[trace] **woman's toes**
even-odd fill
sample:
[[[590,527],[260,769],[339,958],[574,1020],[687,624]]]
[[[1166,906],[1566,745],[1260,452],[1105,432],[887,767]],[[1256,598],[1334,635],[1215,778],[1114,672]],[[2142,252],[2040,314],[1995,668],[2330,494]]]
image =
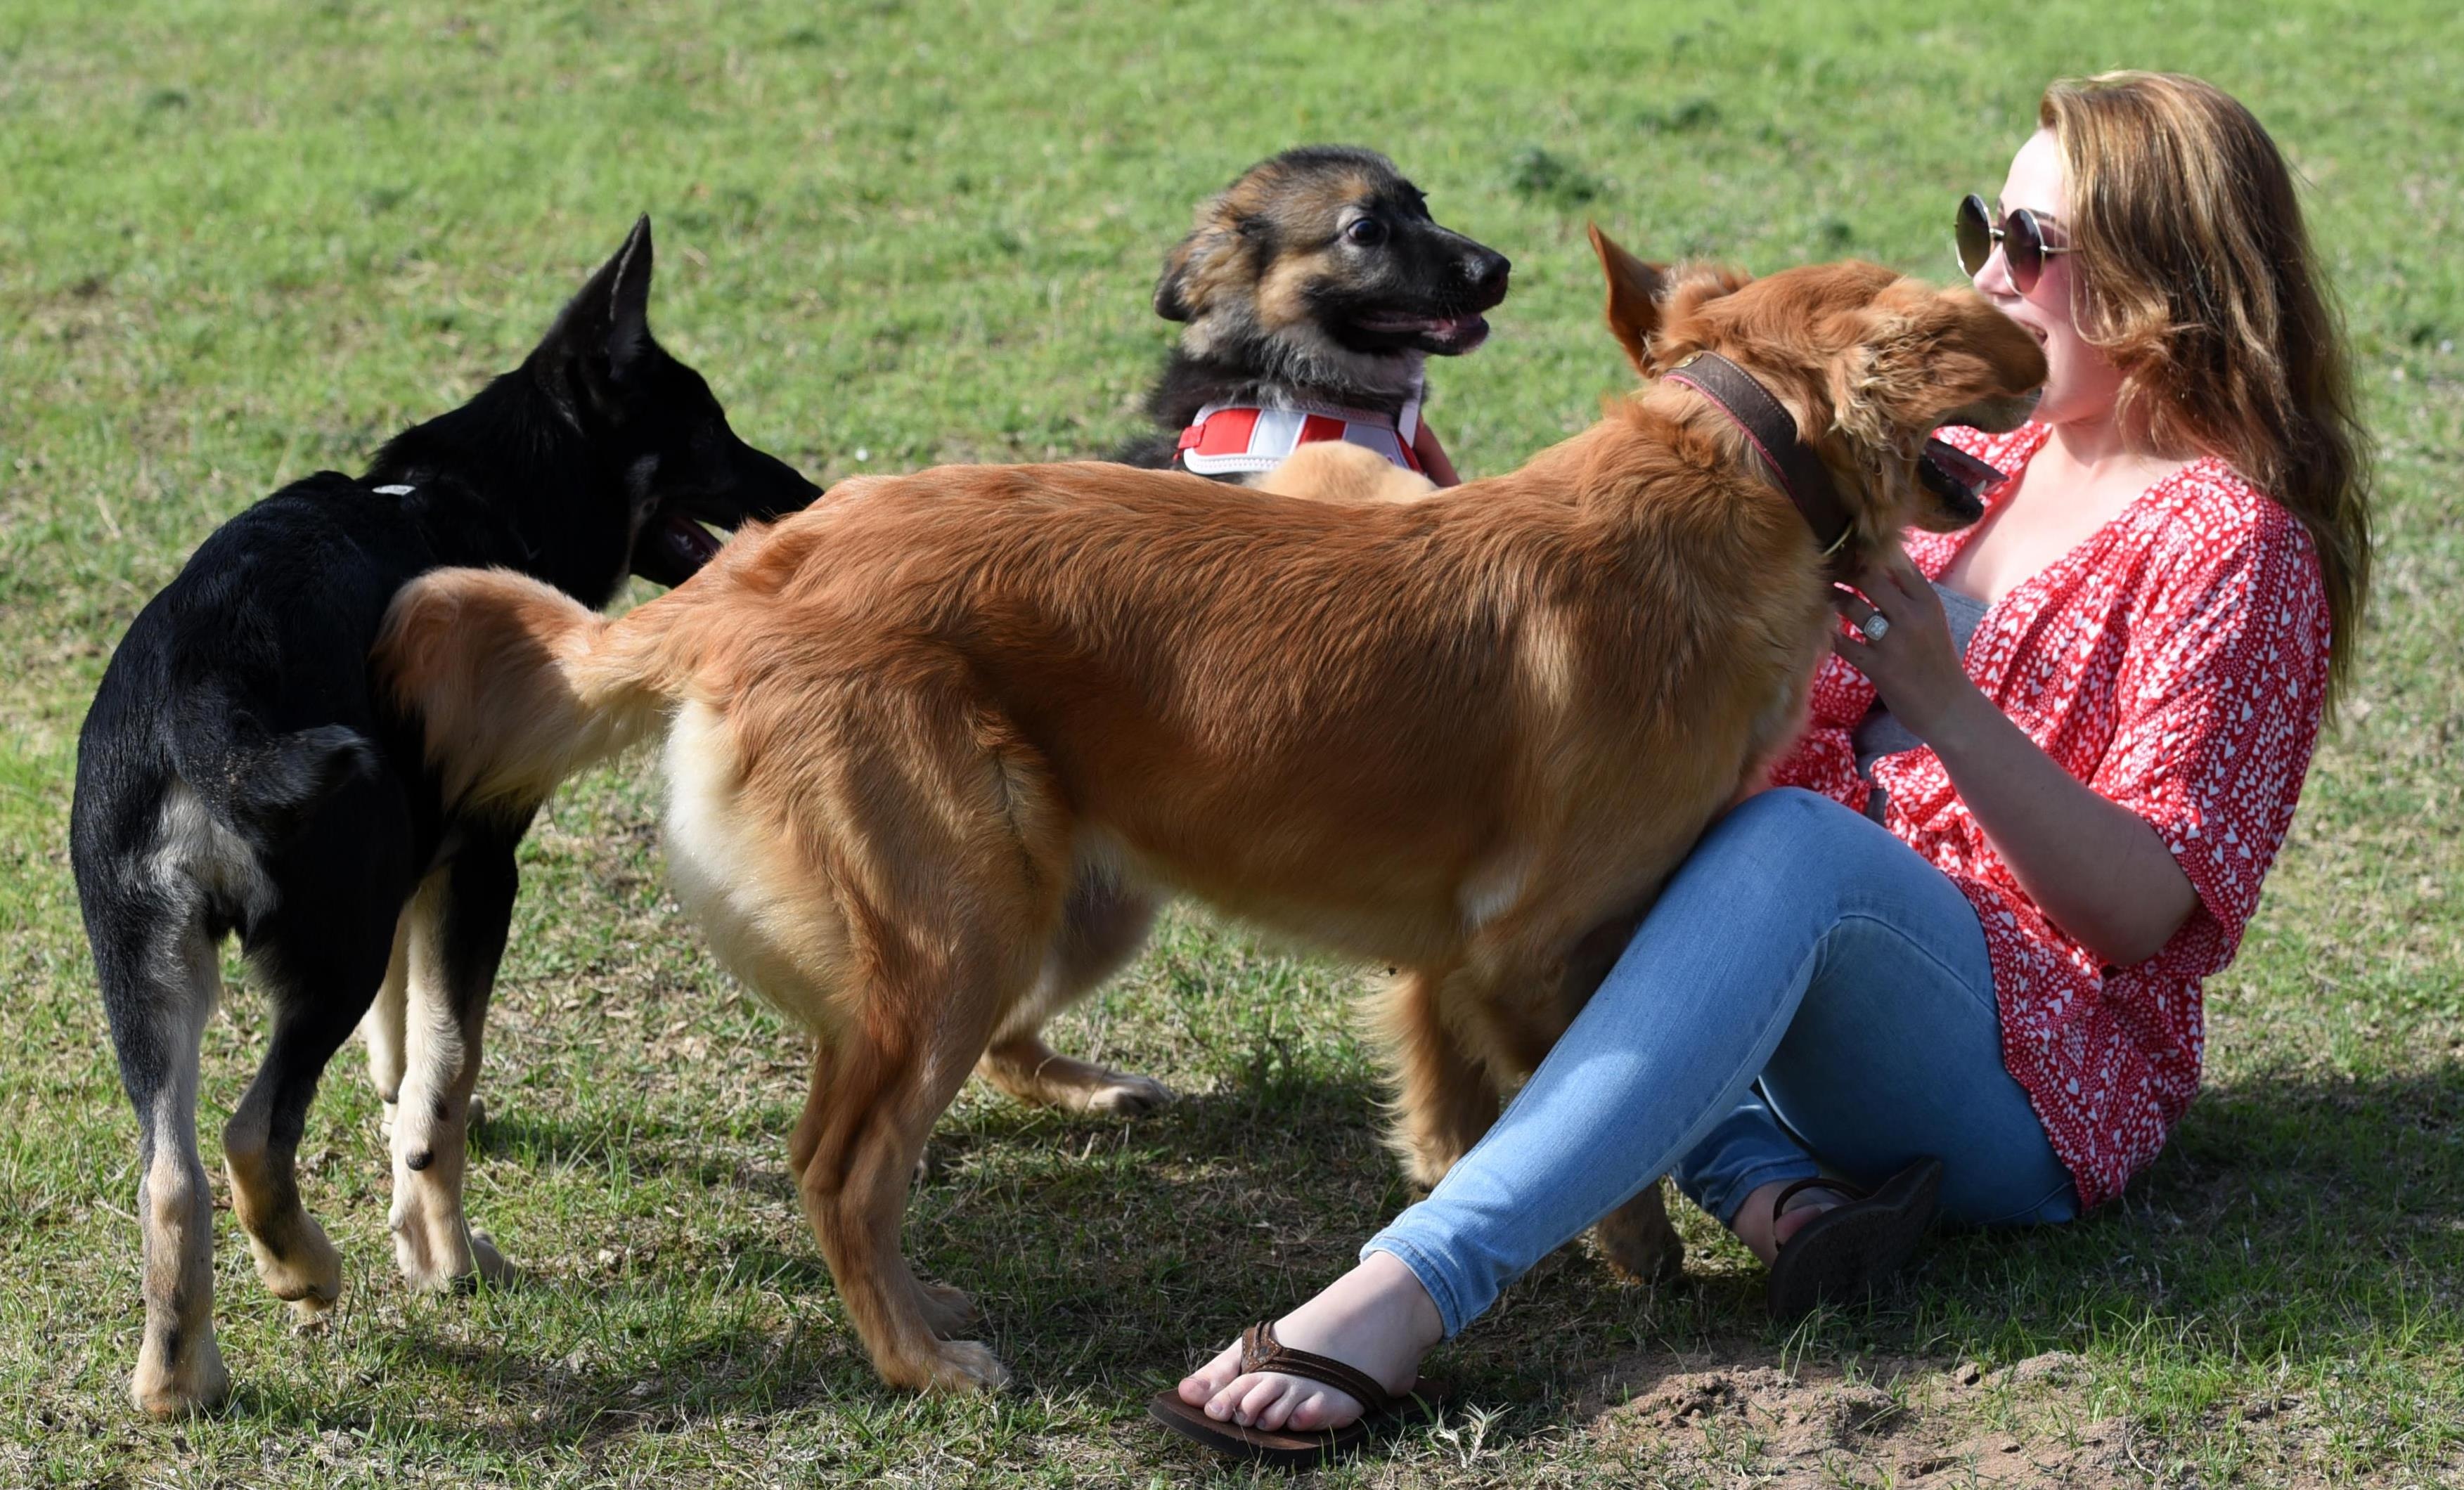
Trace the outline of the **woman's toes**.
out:
[[[1363,1409],[1349,1396],[1315,1383],[1275,1373],[1262,1373],[1239,1378],[1204,1404],[1209,1417],[1272,1432],[1287,1427],[1301,1433],[1347,1423],[1359,1416]]]
[[[1265,1421],[1265,1413],[1280,1404],[1290,1386],[1288,1379],[1272,1374],[1260,1374],[1244,1378],[1235,1386],[1238,1395],[1234,1420],[1245,1426],[1279,1427],[1282,1419],[1280,1413],[1272,1425]]]
[[[1242,1409],[1243,1401],[1254,1384],[1255,1377],[1238,1376],[1216,1391],[1204,1404],[1204,1409],[1210,1417],[1222,1421],[1236,1421]]]
[[[1328,1390],[1296,1383],[1273,1405],[1270,1418],[1261,1424],[1269,1429],[1289,1428],[1296,1432],[1311,1432],[1334,1414]]]
[[[1829,1190],[1815,1190],[1807,1193],[1807,1199],[1792,1207],[1773,1220],[1771,1237],[1774,1246],[1784,1246],[1794,1234],[1820,1215],[1845,1202],[1846,1197]]]
[[[1240,1348],[1237,1342],[1177,1385],[1177,1394],[1183,1402],[1193,1406],[1202,1406],[1224,1390],[1239,1375]]]

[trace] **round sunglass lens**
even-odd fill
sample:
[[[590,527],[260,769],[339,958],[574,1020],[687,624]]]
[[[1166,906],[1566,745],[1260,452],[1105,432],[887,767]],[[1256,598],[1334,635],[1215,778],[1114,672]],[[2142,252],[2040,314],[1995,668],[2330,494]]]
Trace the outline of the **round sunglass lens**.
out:
[[[2020,208],[2009,214],[2005,221],[2003,234],[2004,251],[2013,285],[2023,296],[2034,289],[2043,265],[2044,240],[2040,226],[2030,209]]]
[[[1980,273],[1991,252],[1991,236],[1983,199],[1971,193],[1961,202],[1955,222],[1955,243],[1960,263],[1970,277]]]

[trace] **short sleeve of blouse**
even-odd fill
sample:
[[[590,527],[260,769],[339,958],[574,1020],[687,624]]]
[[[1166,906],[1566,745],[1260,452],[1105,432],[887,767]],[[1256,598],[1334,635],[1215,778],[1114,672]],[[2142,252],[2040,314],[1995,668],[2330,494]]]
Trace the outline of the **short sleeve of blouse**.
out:
[[[2255,514],[2240,504],[2207,504],[2178,518],[2184,541],[2165,561],[2168,569],[2130,625],[2149,642],[2126,652],[2118,683],[2116,733],[2088,785],[2140,816],[2157,830],[2232,946],[2255,908],[2261,883],[2287,832],[2316,738],[2322,707],[2330,624],[2316,557],[2298,520],[2254,493]]]

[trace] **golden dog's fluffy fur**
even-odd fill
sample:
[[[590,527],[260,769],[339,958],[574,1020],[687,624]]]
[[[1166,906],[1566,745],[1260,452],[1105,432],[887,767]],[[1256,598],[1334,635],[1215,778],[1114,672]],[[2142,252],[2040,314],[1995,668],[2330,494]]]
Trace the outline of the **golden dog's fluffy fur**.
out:
[[[931,1127],[988,1048],[1040,1023],[1122,954],[1106,910],[1120,886],[1156,886],[1401,973],[1384,1019],[1397,1047],[1401,1145],[1420,1181],[1440,1176],[1495,1115],[1498,1085],[1535,1065],[1582,998],[1585,933],[1632,920],[1708,822],[1793,734],[1831,621],[1825,572],[1806,525],[1727,419],[1686,387],[1656,383],[1516,472],[1441,493],[1404,489],[1336,446],[1304,449],[1265,493],[1107,465],[939,469],[841,492],[723,552],[698,578],[614,623],[508,572],[441,571],[404,592],[379,653],[460,799],[527,808],[578,767],[663,729],[673,887],[735,974],[816,1032],[813,1084],[789,1153],[818,1241],[881,1375],[909,1389],[992,1387],[1006,1371],[964,1328],[965,1296],[917,1280],[898,1245],[909,1178]],[[1940,423],[2015,426],[2045,369],[2034,340],[1969,292],[1937,292],[1868,264],[1804,268],[1766,278],[1642,265],[1601,239],[1614,328],[1647,377],[1705,347],[1749,367],[1790,409],[1842,486],[1860,552],[1949,518],[1914,477],[1917,445]],[[1656,1208],[1624,1239],[1646,1250]]]

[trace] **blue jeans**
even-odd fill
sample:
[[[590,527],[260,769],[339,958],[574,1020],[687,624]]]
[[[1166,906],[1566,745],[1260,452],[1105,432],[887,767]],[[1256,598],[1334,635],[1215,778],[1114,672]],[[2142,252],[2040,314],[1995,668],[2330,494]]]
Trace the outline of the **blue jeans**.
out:
[[[1752,797],[1716,822],[1680,867],[1593,998],[1491,1129],[1429,1195],[1365,1244],[1409,1265],[1436,1303],[1449,1337],[1487,1308],[1505,1285],[1666,1172],[1707,1213],[1727,1223],[1756,1187],[1825,1172],[1872,1186],[1924,1154],[1944,1159],[1943,1215],[1974,1226],[2061,1221],[2076,1215],[2076,1194],[2023,1090],[2004,1069],[1991,964],[1973,907],[1951,881],[1881,826],[1815,794],[1781,788]]]

